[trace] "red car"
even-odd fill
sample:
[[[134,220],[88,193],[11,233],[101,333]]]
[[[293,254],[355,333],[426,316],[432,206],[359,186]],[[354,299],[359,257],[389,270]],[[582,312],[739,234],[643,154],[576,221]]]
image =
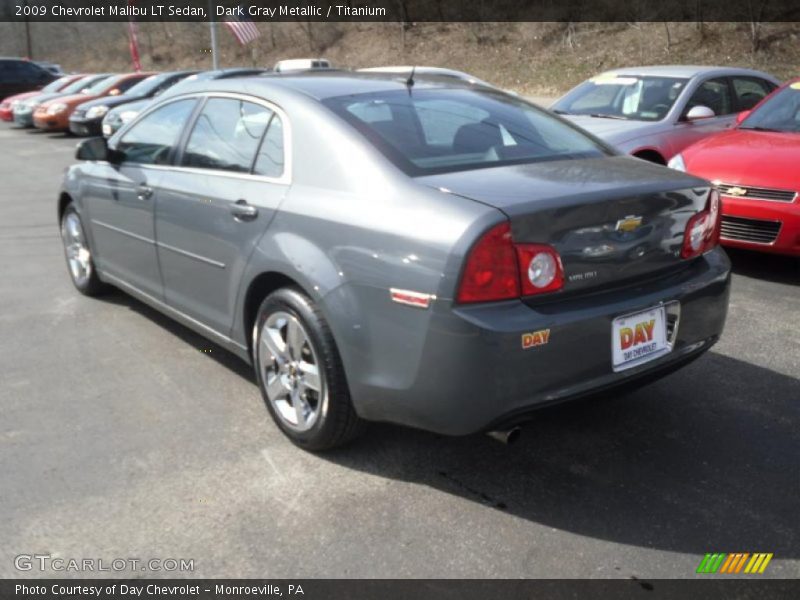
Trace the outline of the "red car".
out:
[[[670,161],[670,166],[710,180],[716,184],[722,195],[721,241],[723,245],[767,252],[800,256],[800,140],[800,78],[787,83],[760,102],[753,110],[740,113],[735,128],[705,139],[689,147]]]
[[[58,92],[71,83],[84,76],[80,73],[75,75],[67,75],[60,77],[41,89],[22,93],[11,96],[4,99],[0,103],[0,120],[7,121],[13,121],[13,111],[14,103],[21,101],[39,94],[45,93]]]

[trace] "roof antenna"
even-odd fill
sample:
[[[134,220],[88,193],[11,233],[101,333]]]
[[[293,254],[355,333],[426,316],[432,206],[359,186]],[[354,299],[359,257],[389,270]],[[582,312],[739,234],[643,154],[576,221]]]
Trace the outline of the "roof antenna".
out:
[[[405,83],[408,89],[410,95],[411,89],[414,85],[414,77],[416,66],[414,65],[408,78]]]

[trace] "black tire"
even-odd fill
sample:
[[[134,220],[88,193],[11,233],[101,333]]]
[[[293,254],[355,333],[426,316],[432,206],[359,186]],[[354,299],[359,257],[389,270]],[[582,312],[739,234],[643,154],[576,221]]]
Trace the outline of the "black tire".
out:
[[[65,209],[62,215],[60,226],[60,231],[65,253],[65,258],[72,283],[79,292],[87,296],[92,297],[100,295],[104,293],[108,290],[108,286],[99,279],[92,257],[88,239],[80,216],[71,202]],[[65,234],[65,229],[68,219],[73,219],[77,218],[80,234],[89,252],[88,265],[89,263],[89,272],[88,277],[82,278],[76,278],[71,267],[66,245]]]
[[[309,297],[297,288],[280,288],[265,298],[258,310],[253,333],[253,362],[259,387],[266,405],[276,424],[289,439],[298,446],[309,451],[323,451],[342,446],[356,438],[364,429],[365,423],[356,413],[353,407],[345,374],[335,342],[327,322],[319,309]],[[269,353],[262,341],[264,326],[270,318],[280,314],[287,314],[296,318],[306,333],[307,351],[312,349],[322,383],[322,394],[316,397],[318,413],[313,425],[305,431],[298,431],[281,416],[268,395],[265,382],[268,373],[270,358],[265,353]]]

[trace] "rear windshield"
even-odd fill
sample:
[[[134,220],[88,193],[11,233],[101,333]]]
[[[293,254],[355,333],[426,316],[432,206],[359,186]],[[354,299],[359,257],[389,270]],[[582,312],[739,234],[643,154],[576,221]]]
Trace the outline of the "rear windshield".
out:
[[[415,90],[411,89],[336,97],[325,100],[324,104],[355,127],[380,151],[407,174],[414,176],[551,160],[602,156],[612,152],[577,129],[541,109],[502,93],[489,90],[461,89]]]

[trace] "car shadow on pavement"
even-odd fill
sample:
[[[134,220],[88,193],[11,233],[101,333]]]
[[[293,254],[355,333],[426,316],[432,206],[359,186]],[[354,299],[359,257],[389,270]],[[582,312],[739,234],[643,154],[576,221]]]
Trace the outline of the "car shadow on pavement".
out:
[[[523,430],[518,443],[507,447],[485,435],[452,438],[384,425],[373,425],[363,439],[344,449],[321,455],[326,460],[383,477],[429,486],[542,525],[613,542],[671,551],[701,554],[711,551],[766,551],[787,558],[800,556],[800,533],[796,527],[800,477],[800,380],[715,353],[710,353],[684,369],[656,383],[618,398],[596,398],[542,410]]]
[[[198,349],[198,352],[202,352],[204,357],[215,361],[245,379],[256,385],[253,369],[236,356],[227,350],[146,304],[115,288],[111,288],[108,292],[96,299],[100,301],[126,307],[157,324],[187,344]]]
[[[422,485],[549,527],[612,542],[678,552],[701,554],[711,551],[763,551],[789,558],[800,558],[800,530],[796,527],[800,480],[800,379],[712,351],[674,374],[630,394],[592,398],[543,409],[523,429],[519,442],[508,447],[484,435],[449,437],[373,422],[364,436],[346,448],[318,455],[321,459],[377,476]],[[154,322],[193,347],[215,349],[206,356],[255,384],[251,368],[233,355],[161,313],[117,290],[102,297],[103,301],[125,306]]]
[[[733,272],[738,275],[778,283],[800,285],[800,257],[762,253],[749,250],[725,248],[731,260]]]

